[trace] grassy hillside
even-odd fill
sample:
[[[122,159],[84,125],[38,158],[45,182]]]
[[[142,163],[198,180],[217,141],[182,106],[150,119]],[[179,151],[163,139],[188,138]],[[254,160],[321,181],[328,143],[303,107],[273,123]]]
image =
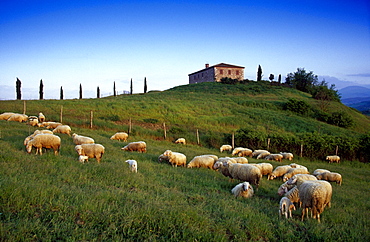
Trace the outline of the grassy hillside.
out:
[[[305,94],[295,90],[272,86],[262,83],[251,83],[247,85],[224,85],[216,83],[179,86],[163,92],[151,92],[144,95],[126,95],[96,99],[70,100],[26,100],[26,114],[33,115],[43,112],[48,120],[59,121],[61,109],[63,105],[63,123],[71,125],[72,132],[92,137],[107,148],[100,165],[93,158],[86,164],[79,163],[72,140],[68,135],[60,134],[62,145],[60,155],[55,157],[51,150],[40,156],[26,153],[22,141],[37,128],[24,124],[0,120],[0,237],[2,241],[111,241],[128,240],[177,241],[235,241],[258,240],[272,241],[315,240],[368,241],[370,237],[368,226],[370,219],[370,203],[368,197],[370,169],[369,164],[344,159],[340,164],[329,164],[319,159],[295,156],[294,162],[307,166],[311,173],[319,167],[343,174],[343,186],[333,185],[332,208],[326,208],[321,217],[321,224],[311,219],[300,222],[300,208],[293,212],[293,219],[287,221],[278,218],[278,206],[280,198],[276,192],[282,180],[267,181],[264,177],[255,196],[249,199],[234,198],[230,191],[240,181],[230,181],[216,170],[177,168],[157,161],[158,156],[168,149],[186,154],[188,163],[195,155],[214,154],[220,157],[229,155],[218,152],[219,144],[230,141],[231,132],[235,132],[237,146],[247,141],[256,146],[264,148],[266,144],[243,139],[248,131],[254,130],[254,134],[266,134],[273,140],[278,139],[289,144],[285,139],[305,137],[319,141],[317,145],[325,149],[330,137],[348,137],[341,140],[343,145],[368,131],[370,125],[367,117],[339,103],[329,103],[328,112],[340,110],[352,116],[355,124],[347,129],[341,128],[318,121],[309,115],[299,115],[284,110],[285,103],[291,98],[307,101],[314,111],[322,105]],[[125,152],[119,149],[128,143],[113,141],[108,138],[117,131],[127,131],[130,118],[133,125],[128,142],[141,140],[148,144],[148,152],[144,154]],[[23,101],[0,101],[0,111],[23,112]],[[138,174],[130,173],[126,159],[136,159],[138,163]],[[173,144],[173,140],[181,135],[189,141],[186,146]],[[200,145],[197,145],[195,133],[198,128],[200,135]],[[93,113],[93,129],[89,129],[91,109]],[[167,140],[163,136],[163,122],[167,128]],[[284,160],[283,163],[270,162],[275,166],[292,163]],[[280,148],[279,144],[271,144],[271,150]],[[262,162],[249,157],[250,163]]]

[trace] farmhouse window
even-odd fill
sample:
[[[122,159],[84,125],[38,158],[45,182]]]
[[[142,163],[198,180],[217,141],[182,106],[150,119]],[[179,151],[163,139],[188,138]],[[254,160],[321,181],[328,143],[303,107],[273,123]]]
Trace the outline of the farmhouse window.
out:
[[[239,75],[239,70],[236,70],[236,75]]]
[[[228,75],[231,75],[231,70],[228,70]]]
[[[222,75],[223,74],[223,70],[220,70],[220,74]]]

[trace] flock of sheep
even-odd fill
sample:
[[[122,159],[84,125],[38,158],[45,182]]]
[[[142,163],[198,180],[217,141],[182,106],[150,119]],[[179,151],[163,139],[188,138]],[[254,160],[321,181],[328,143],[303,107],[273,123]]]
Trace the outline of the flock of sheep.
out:
[[[331,207],[332,187],[329,182],[335,182],[340,185],[342,184],[342,176],[338,173],[328,171],[330,170],[317,169],[311,175],[307,168],[301,165],[293,163],[289,165],[283,165],[273,168],[272,164],[267,162],[251,164],[246,157],[282,162],[283,159],[293,161],[293,154],[288,152],[282,152],[278,154],[272,154],[266,150],[253,150],[241,147],[234,148],[230,145],[221,145],[220,152],[229,152],[232,157],[220,157],[210,154],[196,156],[187,163],[187,157],[181,153],[167,150],[157,158],[159,162],[167,162],[174,167],[181,166],[191,168],[198,168],[202,167],[218,171],[223,175],[232,180],[234,179],[242,181],[230,191],[236,197],[251,198],[254,194],[253,185],[257,191],[262,177],[266,175],[268,180],[272,180],[276,178],[281,178],[284,183],[279,187],[277,193],[282,197],[279,206],[279,217],[291,218],[291,212],[298,206],[302,208],[301,219],[303,221],[305,214],[308,218],[308,211],[311,210],[311,216],[320,222],[320,215],[324,210],[325,207]],[[34,146],[36,149],[36,154],[42,155],[43,148],[48,149],[52,149],[57,156],[61,143],[61,138],[54,133],[62,133],[71,136],[75,145],[75,150],[78,155],[78,160],[82,163],[87,162],[89,158],[95,158],[99,164],[105,151],[104,145],[96,144],[93,138],[80,135],[74,133],[71,135],[71,128],[67,125],[56,122],[45,122],[45,116],[40,112],[38,117],[12,113],[4,113],[0,115],[0,120],[24,122],[28,121],[29,125],[47,128],[44,130],[37,130],[32,134],[25,138],[24,143],[27,152],[31,153]],[[145,141],[138,141],[129,143],[121,149],[125,151],[143,153],[147,151],[147,147]],[[118,132],[109,138],[113,140],[118,140],[127,141],[129,135],[124,132]],[[126,160],[132,172],[138,172],[138,162],[135,160]],[[330,162],[340,162],[340,157],[335,155],[325,157]],[[179,138],[174,143],[186,145],[185,138]]]

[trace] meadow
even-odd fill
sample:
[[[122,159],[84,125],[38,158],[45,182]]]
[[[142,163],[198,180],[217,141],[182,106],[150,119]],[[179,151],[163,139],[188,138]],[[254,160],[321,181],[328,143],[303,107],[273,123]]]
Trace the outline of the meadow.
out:
[[[353,160],[344,160],[338,164],[330,164],[322,160],[296,156],[293,162],[307,166],[310,171],[320,168],[341,173],[343,177],[343,186],[333,184],[332,208],[326,208],[321,217],[321,224],[312,219],[300,221],[300,208],[293,212],[293,219],[279,219],[278,210],[280,198],[276,191],[283,181],[263,179],[259,188],[251,199],[235,198],[230,191],[240,181],[231,181],[218,172],[207,169],[189,169],[158,162],[158,156],[168,149],[184,153],[189,161],[196,155],[214,154],[220,157],[231,155],[219,152],[217,144],[225,140],[216,138],[221,132],[230,133],[247,125],[255,124],[262,126],[263,119],[246,115],[241,106],[248,106],[252,112],[271,110],[280,111],[279,106],[289,96],[308,98],[301,92],[280,90],[282,97],[261,94],[261,87],[255,87],[249,99],[242,95],[231,95],[212,85],[206,85],[185,93],[180,89],[138,95],[82,100],[27,100],[27,114],[36,114],[41,110],[49,120],[59,121],[60,105],[64,110],[63,121],[72,126],[72,132],[92,137],[99,143],[105,145],[106,151],[99,165],[94,158],[85,164],[79,163],[71,137],[61,133],[62,144],[60,155],[56,156],[49,150],[42,156],[26,153],[22,140],[37,128],[21,123],[0,121],[0,241],[238,241],[292,241],[301,240],[324,241],[366,241],[370,239],[369,224],[370,220],[369,183],[370,170],[369,164]],[[295,127],[283,126],[284,120],[265,119],[266,127],[270,130],[306,129],[308,133],[320,129],[320,133],[339,132],[350,135],[359,134],[369,125],[366,117],[356,116],[357,122],[362,124],[346,130],[324,124],[308,118],[285,114],[296,119]],[[141,140],[148,144],[148,153],[123,152],[120,148],[128,143],[108,139],[117,131],[127,131],[130,117],[133,125],[128,142]],[[22,112],[23,101],[0,101],[0,111]],[[134,159],[138,161],[138,174],[131,173],[125,160]],[[190,142],[186,145],[177,145],[172,142],[179,135],[185,136]],[[90,110],[94,110],[94,128],[89,128]],[[200,129],[202,137],[198,146],[194,133],[196,129]],[[162,122],[168,126],[168,137],[163,138]],[[292,162],[285,160],[281,163],[271,162],[274,167]],[[249,157],[250,163],[262,162]],[[216,140],[214,145],[209,141],[212,137]],[[200,106],[205,102],[214,104]],[[236,101],[243,104],[235,105]]]

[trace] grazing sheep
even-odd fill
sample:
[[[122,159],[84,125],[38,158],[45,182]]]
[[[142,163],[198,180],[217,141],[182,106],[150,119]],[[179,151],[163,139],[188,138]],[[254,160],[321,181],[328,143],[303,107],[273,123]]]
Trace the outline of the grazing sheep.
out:
[[[282,162],[283,155],[279,154],[271,154],[267,156],[263,159],[268,160],[270,160],[275,161]]]
[[[32,126],[38,126],[38,124],[39,122],[37,117],[35,116],[30,116],[28,119],[28,123]]]
[[[171,150],[166,150],[163,154],[163,155],[168,157],[169,158],[169,162],[173,167],[182,166],[186,167],[186,156],[184,154],[176,152],[172,152]]]
[[[294,163],[292,163],[288,165],[291,166],[293,168],[303,168],[308,170],[306,166],[305,168],[305,166]]]
[[[315,176],[316,176],[322,173],[327,172],[331,172],[329,170],[323,169],[317,169],[311,174]]]
[[[126,160],[125,163],[126,161],[129,165],[131,172],[133,172],[137,173],[137,167],[138,169],[137,165],[137,161],[135,160]]]
[[[214,163],[215,163],[215,159],[212,157],[208,155],[203,155],[201,156],[196,156],[188,163],[187,167],[190,168],[196,167],[197,168],[203,167],[206,168],[213,169]]]
[[[58,128],[56,127],[63,125],[61,123],[57,122],[43,122],[47,124],[46,128],[49,129],[53,129]]]
[[[261,170],[256,167],[252,165],[248,164],[242,164],[227,162],[226,165],[228,167],[230,175],[231,175],[233,179],[238,179],[238,180],[250,182],[251,184],[256,186],[257,190],[258,189],[261,177],[262,177]]]
[[[232,146],[230,145],[222,145],[220,148],[220,152],[222,153],[224,151],[230,151],[228,152],[232,151]]]
[[[244,164],[248,164],[248,159],[244,157],[233,157],[235,158],[231,158],[236,161],[236,163]]]
[[[292,161],[294,156],[293,155],[292,153],[284,152],[280,152],[281,155],[283,155],[283,159],[288,159],[286,160]]]
[[[282,177],[288,170],[292,168],[292,167],[288,165],[283,165],[285,166],[277,166],[274,170],[270,175],[268,178],[268,180],[272,180],[278,177]]]
[[[118,140],[118,141],[122,140],[126,142],[128,137],[128,134],[124,132],[118,132],[116,133],[109,138],[112,140]]]
[[[26,145],[26,149],[29,154],[32,150],[32,146],[36,148],[36,156],[38,153],[42,156],[42,148],[51,148],[54,150],[54,154],[57,155],[60,148],[61,143],[61,139],[57,136],[52,134],[36,134],[32,139],[28,141]]]
[[[24,143],[25,147],[27,145],[28,141],[32,139],[32,138],[38,134],[53,134],[53,132],[49,130],[35,130],[34,133],[25,138]]]
[[[288,184],[292,184],[293,182],[291,181],[295,181],[296,184],[300,184],[305,181],[314,180],[318,180],[315,176],[308,174],[297,174],[293,176],[288,180],[285,182]]]
[[[84,156],[88,156],[88,158],[96,158],[99,164],[105,151],[105,147],[103,145],[99,144],[80,144],[82,145],[77,145],[76,144],[75,149],[79,156],[83,155]]]
[[[84,161],[88,162],[88,158],[90,158],[88,156],[80,155],[79,158],[79,162],[84,163],[86,162]]]
[[[239,157],[243,157],[250,156],[251,158],[253,151],[251,150],[246,148],[244,149],[239,151],[237,154]]]
[[[236,156],[241,150],[246,149],[243,147],[238,147],[234,148],[232,152],[232,156]]]
[[[283,196],[285,194],[294,187],[296,186],[294,185],[289,185],[287,182],[289,181],[285,182],[281,185],[280,186],[278,189],[278,192],[277,192],[279,196]]]
[[[299,190],[297,186],[295,186],[287,192],[284,196],[288,198],[292,203],[295,203],[299,205],[300,208],[301,206],[301,204],[299,196]]]
[[[41,111],[38,116],[38,118],[41,124],[42,123],[45,121],[45,117],[43,113]]]
[[[89,137],[79,135],[75,133],[73,133],[72,136],[73,141],[76,145],[87,144],[91,144],[95,143],[94,139]]]
[[[320,180],[325,180],[331,182],[335,182],[340,185],[342,184],[342,178],[341,174],[333,172],[325,172],[323,173],[322,173],[316,176],[317,179]]]
[[[22,123],[23,122],[27,122],[28,120],[28,116],[24,114],[16,114],[18,113],[14,114],[7,119],[7,121],[14,121]]]
[[[324,210],[326,206],[330,207],[331,200],[332,194],[332,187],[329,182],[321,180],[316,181],[306,181],[302,183],[298,186],[299,193],[299,197],[301,201],[302,205],[302,215],[301,220],[303,220],[306,213],[308,218],[308,209],[311,209],[312,214],[313,218],[317,219],[320,223],[320,215]]]
[[[70,134],[71,130],[70,126],[66,125],[60,125],[56,127],[53,131],[53,133],[57,133],[66,134],[70,136],[71,136]]]
[[[15,114],[15,113],[10,112],[7,112],[0,114],[0,120],[8,120],[11,116]]]
[[[255,158],[258,159],[265,159],[269,154],[270,156],[270,152],[262,152]]]
[[[162,154],[158,157],[158,162],[160,162],[160,163],[164,161],[170,162],[169,161],[169,160],[168,156],[166,156]]]
[[[254,190],[252,186],[251,186],[249,182],[244,182],[236,185],[231,191],[234,195],[235,197],[239,197],[240,196],[245,198],[249,198],[253,196],[254,194]]]
[[[252,157],[256,157],[260,154],[263,153],[268,152],[270,151],[264,150],[254,150],[252,154]]]
[[[288,170],[283,176],[283,181],[285,182],[295,175],[298,174],[309,174],[308,170],[306,169],[308,168],[292,168]]]
[[[296,210],[294,205],[292,201],[288,198],[286,197],[282,197],[279,204],[279,217],[281,218],[282,216],[286,218],[287,219],[292,217],[292,210]]]
[[[330,156],[326,156],[326,160],[330,163],[337,162],[335,163],[340,163],[340,157],[336,155],[332,155]]]
[[[174,142],[177,144],[181,144],[185,145],[186,143],[186,142],[185,138],[179,138]]]
[[[262,176],[265,175],[269,176],[272,172],[273,170],[273,166],[269,163],[260,163],[256,164],[250,164],[253,165],[260,169]]]
[[[132,142],[128,144],[122,148],[120,149],[126,151],[132,151],[130,152],[136,151],[140,153],[145,153],[146,151],[146,143],[143,141],[139,141],[135,142]]]

